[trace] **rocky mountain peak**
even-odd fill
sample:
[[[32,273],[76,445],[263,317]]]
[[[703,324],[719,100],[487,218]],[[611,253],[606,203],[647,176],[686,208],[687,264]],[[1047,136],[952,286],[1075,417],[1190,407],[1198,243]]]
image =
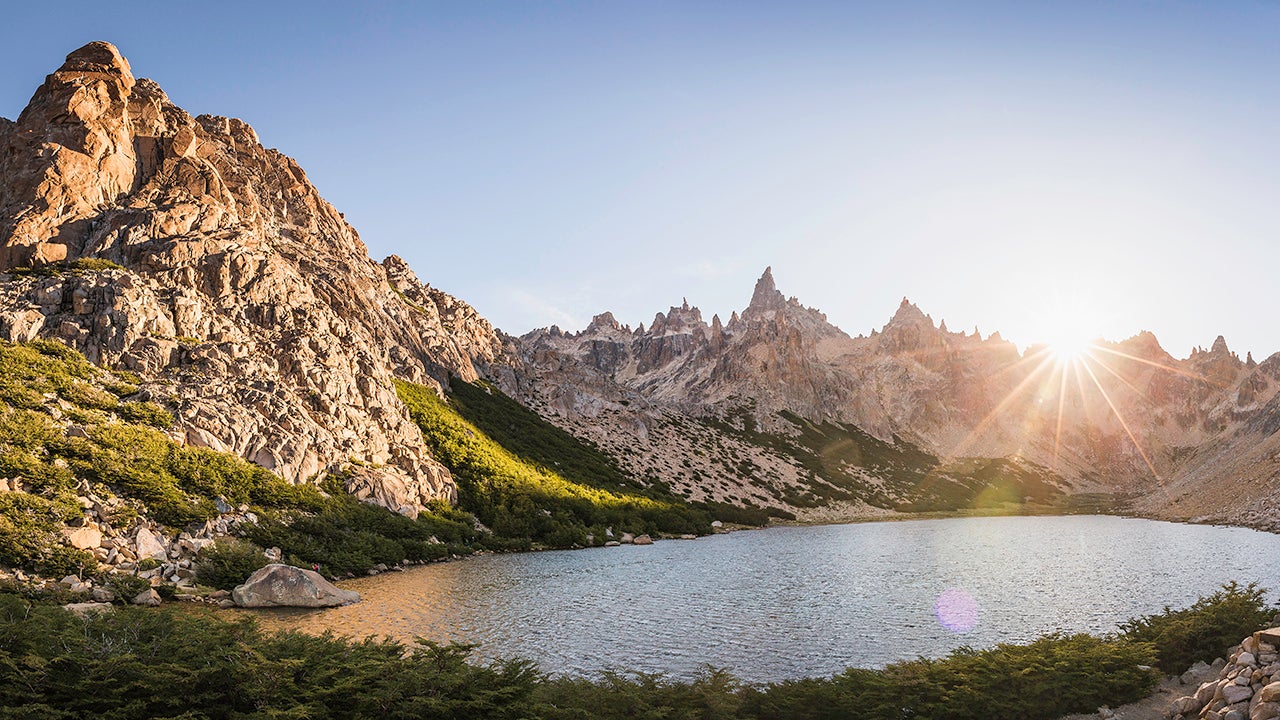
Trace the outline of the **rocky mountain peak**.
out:
[[[118,77],[122,85],[131,88],[135,81],[128,62],[111,43],[103,41],[93,41],[67,55],[64,63],[56,73],[63,74],[74,74],[82,78],[87,74],[105,74]]]
[[[787,306],[786,298],[777,290],[772,271],[771,266],[765,269],[755,286],[751,300],[747,307],[742,314],[742,318],[747,320],[761,318],[766,313],[783,309]]]
[[[594,316],[584,332],[588,334],[613,331],[619,332],[624,331],[630,332],[619,323],[611,312],[607,311]]]
[[[931,318],[921,311],[918,306],[911,302],[908,298],[904,296],[901,301],[899,306],[895,313],[885,327],[886,331],[891,326],[909,325],[923,323],[933,324]]]
[[[62,67],[47,77],[15,124],[0,124],[0,271],[50,265],[48,272],[0,274],[0,337],[14,342],[49,337],[73,346],[96,363],[135,371],[153,397],[174,399],[174,440],[235,452],[296,483],[318,478],[358,460],[377,471],[350,474],[349,490],[363,499],[412,514],[430,500],[454,496],[453,479],[431,456],[394,390],[393,377],[443,387],[452,375],[471,380],[503,347],[494,329],[468,305],[419,281],[400,257],[374,263],[355,230],[319,194],[296,161],[261,144],[249,124],[212,114],[192,118],[151,81],[134,78],[128,61],[109,43],[94,42],[70,54]]]

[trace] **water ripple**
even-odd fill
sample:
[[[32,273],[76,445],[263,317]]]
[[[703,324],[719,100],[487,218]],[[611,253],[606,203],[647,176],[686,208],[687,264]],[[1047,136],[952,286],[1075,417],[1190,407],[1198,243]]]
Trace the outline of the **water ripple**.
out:
[[[979,647],[1007,641],[1024,641],[1052,631],[1105,633],[1127,618],[1187,604],[1232,579],[1280,589],[1280,536],[1239,529],[1096,516],[1037,518],[979,518],[765,529],[654,545],[482,557],[354,580],[343,585],[362,593],[363,603],[325,611],[258,611],[267,627],[339,634],[478,643],[482,659],[526,657],[552,673],[591,674],[604,669],[639,670],[688,677],[705,664],[728,668],[751,682],[828,675],[850,666],[873,667],[922,655],[936,657],[963,645]],[[940,623],[937,603],[947,593],[951,616],[965,622]]]

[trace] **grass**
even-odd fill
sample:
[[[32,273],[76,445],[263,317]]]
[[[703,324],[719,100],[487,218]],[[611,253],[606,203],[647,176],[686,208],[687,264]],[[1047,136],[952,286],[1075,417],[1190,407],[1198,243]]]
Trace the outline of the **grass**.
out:
[[[138,391],[137,378],[96,367],[74,350],[52,340],[18,344],[0,341],[0,476],[20,483],[24,492],[0,494],[0,564],[56,575],[94,565],[88,554],[69,548],[57,532],[64,523],[76,520],[84,514],[76,499],[85,482],[101,497],[116,495],[131,501],[133,510],[174,528],[202,522],[216,515],[215,498],[222,497],[234,504],[246,503],[265,508],[318,509],[322,498],[315,488],[290,484],[266,470],[233,455],[175,443],[160,430],[173,425],[172,415],[156,402],[131,399]],[[129,516],[118,518],[127,525]]]
[[[493,388],[454,381],[453,396],[446,402],[427,387],[397,381],[397,392],[410,410],[434,456],[449,468],[459,486],[459,505],[479,518],[498,537],[550,547],[564,547],[605,543],[607,530],[638,533],[709,534],[710,518],[705,512],[661,490],[630,489],[619,471],[600,453],[525,410]]]

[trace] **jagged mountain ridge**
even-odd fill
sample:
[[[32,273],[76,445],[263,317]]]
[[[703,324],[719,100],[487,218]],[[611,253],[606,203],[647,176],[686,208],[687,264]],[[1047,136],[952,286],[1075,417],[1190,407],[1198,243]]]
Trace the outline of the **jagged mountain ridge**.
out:
[[[698,497],[718,495],[705,487],[705,477],[716,472],[727,496],[755,502],[778,502],[781,494],[746,485],[725,463],[679,467],[662,458],[699,453],[717,426],[748,415],[753,426],[792,437],[800,431],[789,415],[814,423],[847,424],[883,442],[918,448],[944,461],[996,457],[1052,471],[1070,492],[1104,491],[1142,494],[1140,510],[1169,517],[1236,518],[1243,513],[1253,525],[1273,523],[1278,494],[1272,463],[1246,459],[1267,456],[1278,419],[1280,354],[1260,364],[1233,354],[1222,339],[1182,360],[1172,358],[1149,332],[1117,343],[1098,341],[1083,364],[1060,364],[1043,346],[1020,351],[999,336],[951,332],[905,299],[887,325],[868,336],[852,337],[829,323],[823,314],[779,293],[767,268],[743,313],[708,322],[688,302],[657,315],[648,329],[623,327],[608,312],[597,316],[583,332],[538,329],[512,342],[523,368],[508,389],[565,426],[631,459],[631,470],[656,477]],[[813,478],[786,469],[788,459],[764,455],[755,474],[771,476],[779,487],[812,484]],[[709,427],[709,435],[690,443],[688,430],[668,431],[672,421]],[[1231,472],[1221,472],[1229,455]]]
[[[53,337],[74,346],[96,363],[138,372],[148,392],[176,404],[176,440],[237,453],[297,483],[343,467],[352,494],[412,515],[434,498],[454,498],[456,490],[447,470],[432,458],[392,385],[393,376],[439,386],[451,376],[475,379],[478,365],[493,361],[502,346],[493,328],[468,305],[421,283],[398,257],[375,263],[354,229],[320,195],[294,160],[262,145],[251,127],[238,119],[185,113],[152,81],[134,78],[128,62],[108,43],[94,42],[70,54],[62,67],[46,79],[17,120],[0,124],[0,279],[0,337],[14,341]]]

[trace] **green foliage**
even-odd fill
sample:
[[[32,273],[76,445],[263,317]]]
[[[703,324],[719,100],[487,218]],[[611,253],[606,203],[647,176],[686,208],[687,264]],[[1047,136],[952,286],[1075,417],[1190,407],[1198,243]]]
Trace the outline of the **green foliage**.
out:
[[[619,468],[608,455],[547,421],[537,414],[504,394],[491,384],[481,381],[474,384],[454,379],[449,391],[449,405],[462,419],[483,431],[485,435],[514,455],[544,468],[553,468],[554,472],[571,481],[598,487],[641,486]]]
[[[10,268],[7,272],[12,275],[20,277],[54,277],[65,274],[80,275],[87,273],[114,270],[126,270],[123,266],[105,259],[88,257],[68,262],[49,264],[33,267]]]
[[[55,556],[55,549],[60,547],[58,530],[63,523],[78,513],[78,507],[73,511],[71,507],[34,495],[18,492],[0,493],[0,566],[19,567],[34,571],[52,565],[59,565],[69,558],[60,554]]]
[[[165,409],[156,403],[147,401],[125,402],[118,407],[117,411],[121,419],[129,423],[142,424],[164,430],[172,427],[174,423],[172,415]]]
[[[1086,635],[1050,635],[1025,645],[1002,644],[988,650],[961,649],[940,660],[923,659],[890,665],[882,670],[851,669],[832,678],[791,681],[770,686],[748,699],[751,716],[781,720],[812,720],[855,717],[869,720],[911,718],[946,720],[1048,720],[1070,713],[1091,711],[1104,704],[1121,704],[1141,698],[1155,686],[1160,676],[1149,667],[1155,656],[1151,645],[1120,638],[1102,639]]]
[[[497,720],[536,717],[529,699],[540,676],[524,661],[481,666],[466,662],[470,648],[423,642],[410,648],[392,641],[352,641],[329,636],[315,637],[289,633],[264,635],[249,618],[229,621],[209,612],[152,610],[124,607],[79,618],[55,606],[33,606],[12,594],[0,598],[0,716],[60,719],[89,717],[111,720],[142,718],[307,718],[311,720],[382,718]]]
[[[1002,458],[962,458],[948,463],[896,435],[890,443],[871,435],[852,424],[827,422],[815,423],[790,412],[781,411],[778,418],[792,426],[790,432],[770,432],[758,429],[749,408],[740,408],[723,418],[705,421],[710,427],[789,457],[808,472],[810,481],[806,490],[791,490],[774,494],[796,507],[818,507],[833,501],[861,500],[876,506],[908,512],[945,511],[966,508],[986,508],[1023,504],[1027,498],[1040,503],[1050,503],[1063,495],[1058,477],[1048,470],[1025,461]],[[884,481],[880,486],[868,486],[863,475],[868,472]],[[749,477],[755,467],[747,461],[735,471]]]
[[[1158,667],[1169,673],[1181,672],[1198,660],[1209,661],[1224,654],[1243,637],[1268,625],[1277,609],[1266,606],[1264,591],[1253,583],[1242,587],[1233,581],[1211,596],[1201,598],[1189,608],[1176,611],[1166,607],[1162,613],[1131,620],[1121,626],[1127,638],[1152,643],[1158,651]]]
[[[62,575],[94,566],[90,556],[68,547],[56,531],[59,525],[82,515],[75,501],[76,485],[84,479],[97,484],[99,495],[116,493],[132,500],[112,522],[123,528],[139,508],[161,523],[176,526],[203,521],[216,514],[214,499],[220,496],[235,504],[247,503],[264,508],[319,509],[322,497],[314,487],[291,485],[270,472],[233,455],[173,443],[160,429],[172,427],[173,417],[156,402],[119,400],[137,392],[138,378],[128,373],[107,371],[90,364],[80,353],[60,343],[45,340],[19,344],[0,341],[0,477],[17,479],[25,492],[0,495],[0,564]]]
[[[322,509],[313,514],[268,515],[249,531],[249,538],[263,547],[279,547],[293,564],[304,567],[319,565],[322,572],[332,577],[360,573],[380,563],[395,565],[405,560],[420,561],[437,560],[453,554],[465,554],[486,546],[474,526],[474,517],[443,502],[434,503],[414,520],[376,505],[361,502],[343,492],[341,488],[330,485],[333,494],[324,500]]]
[[[124,573],[111,573],[102,578],[103,584],[115,594],[117,603],[125,604],[151,587],[150,583],[147,579]]]
[[[550,679],[538,686],[534,699],[544,708],[541,717],[557,720],[729,720],[754,716],[744,714],[744,685],[726,671],[707,667],[690,682],[676,681],[659,674],[605,672],[600,679],[566,678]]]
[[[241,584],[255,571],[268,564],[262,549],[243,541],[230,538],[225,538],[217,541],[213,546],[202,551],[194,567],[196,580],[202,585],[226,590],[230,590]]]
[[[589,533],[602,543],[605,528],[638,533],[708,533],[711,520],[705,513],[663,492],[608,489],[573,479],[501,444],[426,387],[397,381],[397,392],[410,410],[432,452],[450,469],[459,485],[459,505],[473,513],[500,538],[530,541],[557,548],[586,544]],[[511,406],[509,400],[492,401],[496,389],[464,389],[465,383],[455,382],[455,396],[462,392],[473,416],[486,415],[486,425],[509,424],[508,442],[533,454],[531,442],[512,439],[539,426],[538,435],[562,450],[535,455],[544,459],[557,458],[570,441],[543,427],[546,423]],[[581,474],[605,461],[580,444],[578,449],[567,454],[574,473]]]

